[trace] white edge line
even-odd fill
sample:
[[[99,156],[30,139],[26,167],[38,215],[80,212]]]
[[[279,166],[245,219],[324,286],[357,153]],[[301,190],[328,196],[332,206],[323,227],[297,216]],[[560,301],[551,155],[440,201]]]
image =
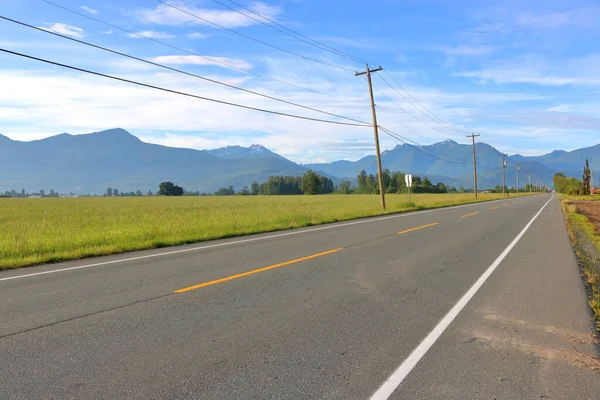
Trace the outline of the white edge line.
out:
[[[212,248],[229,246],[238,244],[264,240],[293,235],[308,233],[327,229],[340,228],[353,225],[375,222],[391,219],[408,217],[428,213],[460,208],[509,200],[510,199],[501,199],[497,200],[487,201],[466,204],[457,206],[443,207],[427,210],[412,212],[400,213],[389,216],[376,216],[356,221],[339,224],[326,225],[320,227],[305,229],[265,236],[203,246],[141,256],[84,265],[33,273],[0,278],[0,282],[42,275],[69,271],[112,264],[145,259],[188,252],[197,251]]]
[[[553,200],[554,194],[544,205],[517,236],[472,286],[413,351],[377,390],[370,398],[370,400],[385,400],[389,398],[418,363],[438,339],[482,286],[489,277],[519,241],[546,207]]]

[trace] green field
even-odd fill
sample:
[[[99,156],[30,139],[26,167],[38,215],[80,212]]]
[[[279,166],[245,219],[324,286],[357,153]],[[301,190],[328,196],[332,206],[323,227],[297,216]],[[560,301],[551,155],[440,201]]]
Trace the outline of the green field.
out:
[[[300,227],[377,215],[381,214],[378,195],[324,195],[320,196],[243,196],[221,197],[152,197],[76,198],[0,199],[0,269],[14,268],[50,262],[55,262],[142,249],[146,249],[263,232]],[[473,202],[473,194],[421,194],[412,196],[413,204],[407,204],[407,195],[387,195],[388,213],[393,213]],[[502,194],[482,194],[479,200],[491,200],[501,198]]]

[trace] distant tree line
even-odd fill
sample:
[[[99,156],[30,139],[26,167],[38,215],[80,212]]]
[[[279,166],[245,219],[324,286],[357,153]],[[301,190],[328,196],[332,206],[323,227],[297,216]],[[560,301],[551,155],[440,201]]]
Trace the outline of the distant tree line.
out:
[[[386,193],[407,193],[408,189],[405,182],[405,173],[398,171],[391,171],[385,168],[382,172],[383,187]],[[441,182],[434,185],[426,176],[422,178],[418,176],[414,176],[412,182],[411,192],[416,193],[442,193],[457,192],[457,189],[453,187],[449,188],[448,186]],[[354,189],[350,188],[350,193],[367,194],[376,194],[380,193],[378,176],[373,174],[367,175],[365,170],[361,170],[357,177],[358,187]]]
[[[48,193],[43,189],[41,189],[37,192],[30,193],[23,189],[19,192],[13,189],[5,191],[2,195],[2,197],[24,198],[33,196],[34,197],[60,197],[61,195],[52,188]]]
[[[556,173],[553,178],[554,187],[557,192],[570,195],[588,195],[592,194],[593,183],[591,181],[591,171],[589,167],[589,160],[586,159],[581,180],[574,177],[566,177],[566,175],[562,173]]]

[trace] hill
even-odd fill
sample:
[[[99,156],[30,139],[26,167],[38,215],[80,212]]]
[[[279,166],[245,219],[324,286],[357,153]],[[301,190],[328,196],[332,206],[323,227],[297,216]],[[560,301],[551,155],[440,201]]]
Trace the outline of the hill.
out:
[[[255,180],[262,181],[273,175],[298,175],[304,173],[304,168],[262,147],[250,148],[251,156],[238,151],[239,156],[233,157],[224,149],[212,152],[168,147],[144,142],[123,129],[113,129],[82,135],[72,135],[65,133],[44,139],[29,142],[13,141],[4,136],[0,137],[0,169],[7,172],[0,177],[0,190],[19,189],[35,190],[52,188],[60,192],[89,193],[103,193],[108,186],[116,187],[123,191],[156,189],[160,181],[171,180],[187,189],[212,192],[220,187],[231,185],[239,189]]]
[[[60,192],[101,194],[109,187],[115,187],[122,191],[155,190],[160,182],[170,180],[190,191],[211,192],[230,185],[238,190],[254,181],[262,182],[272,175],[301,175],[309,168],[326,175],[336,181],[347,179],[355,183],[357,175],[363,169],[368,173],[376,174],[376,157],[370,155],[355,161],[344,161],[299,165],[257,144],[248,147],[230,146],[212,150],[198,150],[168,147],[144,142],[125,130],[119,128],[82,135],[59,134],[45,139],[27,142],[16,141],[0,134],[0,169],[6,173],[0,175],[0,192],[11,189],[32,191],[53,189]],[[401,145],[382,152],[383,168],[428,177],[434,182],[441,182],[458,187],[471,188],[473,179],[472,146],[447,140],[427,146]],[[557,171],[580,177],[584,160],[588,156],[596,177],[600,177],[600,145],[567,152],[559,149],[543,156],[523,156],[518,154],[507,157],[506,184],[511,187],[516,184],[516,164],[521,163],[520,184],[526,183],[525,170],[549,184]],[[479,188],[489,188],[501,184],[501,153],[486,143],[476,143]]]

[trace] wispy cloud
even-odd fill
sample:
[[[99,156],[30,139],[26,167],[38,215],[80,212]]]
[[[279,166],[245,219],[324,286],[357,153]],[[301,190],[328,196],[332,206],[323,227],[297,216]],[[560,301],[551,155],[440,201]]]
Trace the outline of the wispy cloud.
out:
[[[364,49],[374,49],[381,48],[382,44],[376,40],[363,38],[357,38],[335,37],[324,37],[320,38],[317,38],[317,40],[328,43],[345,47],[348,47]]]
[[[110,30],[102,31],[101,33],[109,35],[113,33],[113,31],[109,29]]]
[[[84,30],[78,27],[68,25],[61,23],[45,23],[46,26],[39,27],[46,30],[57,33],[78,38],[83,38],[84,34]]]
[[[600,79],[596,71],[597,66],[600,61],[600,54],[579,58],[551,60],[544,57],[530,56],[525,56],[510,60],[505,60],[490,64],[481,69],[454,73],[453,76],[460,76],[474,78],[481,82],[493,82],[497,84],[522,83],[549,86],[580,85],[590,85],[595,86],[600,85]]]
[[[161,4],[154,8],[138,10],[133,13],[144,23],[179,26],[191,24],[204,25],[212,25],[193,16],[197,16],[201,18],[229,28],[242,27],[258,24],[259,23],[235,11],[199,8],[179,2],[171,3],[184,12],[165,5]],[[261,2],[255,2],[248,8],[270,19],[275,19],[281,12],[280,7],[270,6]]]
[[[485,55],[491,53],[493,49],[491,46],[483,45],[462,45],[453,47],[451,46],[444,46],[435,48],[449,55]]]
[[[141,31],[133,33],[128,33],[127,37],[135,39],[140,39],[141,37],[139,36],[147,37],[145,38],[162,39],[168,39],[175,38],[176,36],[172,34],[164,32],[152,31],[147,30],[149,31]]]
[[[565,12],[557,12],[542,14],[537,14],[528,12],[517,15],[517,24],[528,28],[551,29],[569,26],[593,26],[597,24],[598,20],[597,16],[600,11],[600,7],[591,7],[587,8],[582,8]]]
[[[95,14],[94,15],[98,14],[98,10],[85,6],[80,6],[81,9],[91,14]]]
[[[171,55],[167,56],[160,56],[152,58],[151,61],[158,63],[173,65],[201,65],[228,66],[247,70],[251,69],[253,65],[243,60],[231,58],[212,56],[210,56],[210,60],[203,57],[192,55]]]
[[[205,34],[197,32],[193,32],[185,35],[186,38],[193,39],[206,39],[211,36],[209,35],[211,34]]]

